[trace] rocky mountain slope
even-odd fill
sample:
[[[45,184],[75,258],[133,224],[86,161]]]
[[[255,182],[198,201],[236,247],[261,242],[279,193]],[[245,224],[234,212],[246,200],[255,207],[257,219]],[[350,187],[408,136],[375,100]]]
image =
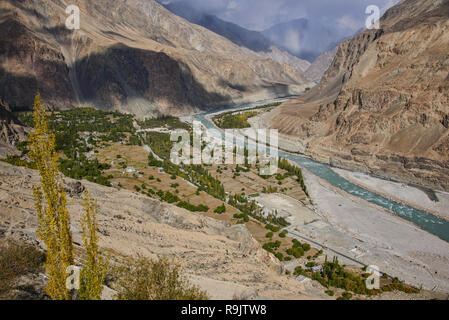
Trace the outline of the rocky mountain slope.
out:
[[[17,152],[14,146],[19,141],[24,139],[26,135],[27,130],[19,120],[12,114],[10,109],[7,103],[0,99],[0,158],[5,158],[9,154],[16,154]]]
[[[31,106],[34,95],[39,90],[46,104],[53,107],[66,108],[82,105],[90,105],[109,110],[115,109],[146,116],[160,112],[175,114],[180,114],[230,103],[262,99],[298,93],[307,86],[303,74],[295,68],[259,56],[247,49],[238,46],[214,33],[174,15],[153,0],[99,0],[95,1],[83,0],[75,1],[81,11],[80,30],[71,31],[65,28],[67,2],[60,0],[5,0],[0,3],[0,96],[14,109]]]
[[[74,241],[77,246],[82,243],[79,219],[83,211],[80,198],[85,187],[98,202],[99,210],[98,215],[100,246],[112,253],[129,256],[140,255],[151,258],[166,256],[181,263],[191,281],[207,291],[212,299],[249,299],[261,297],[267,297],[271,299],[306,299],[315,298],[326,299],[323,287],[312,282],[300,283],[293,278],[281,274],[282,266],[276,258],[267,252],[254,240],[244,225],[229,225],[214,219],[195,214],[171,205],[163,204],[140,194],[124,190],[118,190],[83,181],[82,185],[66,178],[66,186]],[[33,186],[40,181],[37,172],[0,162],[0,242],[9,239],[42,246],[35,233],[37,225],[37,216],[34,209]]]
[[[449,190],[449,55],[449,0],[404,0],[386,12],[381,21],[381,30],[367,30],[340,45],[332,64],[325,74],[321,84],[299,99],[287,103],[280,107],[272,119],[272,126],[299,141],[304,152],[320,160],[342,167],[355,168],[404,181],[439,189]]]
[[[331,64],[334,58],[337,51],[337,47],[332,50],[326,52],[322,54],[309,66],[305,72],[307,79],[314,82],[319,83],[321,80],[324,74],[327,70]]]
[[[310,66],[310,62],[304,60],[292,55],[286,51],[278,48],[273,42],[269,40],[260,32],[248,30],[235,24],[223,20],[213,15],[201,13],[184,2],[173,2],[164,6],[173,13],[188,20],[189,22],[200,25],[226,38],[239,46],[247,48],[258,53],[261,57],[285,64],[289,65],[303,72]]]

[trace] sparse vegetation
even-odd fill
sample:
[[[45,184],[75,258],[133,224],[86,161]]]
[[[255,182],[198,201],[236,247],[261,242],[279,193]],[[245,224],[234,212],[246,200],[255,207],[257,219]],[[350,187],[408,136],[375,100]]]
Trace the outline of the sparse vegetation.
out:
[[[18,277],[31,273],[37,273],[43,271],[43,266],[45,259],[45,254],[35,247],[22,242],[16,243],[9,241],[5,241],[0,248],[0,298],[8,298],[8,292],[13,288],[14,282]]]
[[[196,206],[185,201],[182,201],[177,204],[178,207],[183,208],[192,212],[205,212],[209,211],[209,207],[206,206],[202,204]]]
[[[249,128],[250,126],[248,119],[255,116],[260,112],[257,111],[264,110],[268,110],[278,106],[282,103],[273,103],[253,108],[242,111],[233,111],[221,114],[217,116],[212,119],[215,124],[220,128],[225,129],[238,129]]]
[[[164,258],[157,260],[149,260],[141,257],[137,259],[131,259],[122,267],[116,268],[115,273],[118,280],[117,292],[118,290],[117,298],[121,300],[208,300],[207,294],[191,284],[181,275],[182,271],[181,267],[173,261]]]
[[[191,128],[187,123],[180,121],[180,119],[176,117],[170,116],[159,116],[161,117],[153,118],[148,118],[143,121],[139,121],[137,122],[139,126],[143,129],[160,128],[166,128],[170,130],[177,129],[181,129],[190,131],[192,129]]]
[[[221,214],[225,213],[226,212],[226,208],[225,204],[220,205],[222,206],[217,207],[214,211],[214,213]]]

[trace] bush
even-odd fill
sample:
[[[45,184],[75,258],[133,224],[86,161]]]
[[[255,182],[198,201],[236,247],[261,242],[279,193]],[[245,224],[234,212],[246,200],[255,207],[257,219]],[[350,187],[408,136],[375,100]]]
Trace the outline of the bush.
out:
[[[273,232],[277,232],[281,229],[278,227],[274,226],[271,224],[267,224],[265,227],[266,229],[271,231]]]
[[[0,249],[0,295],[6,294],[12,287],[13,283],[16,278],[29,273],[37,273],[43,270],[43,264],[45,260],[45,255],[35,247],[24,243],[16,244],[10,242]]]
[[[225,213],[226,212],[226,208],[224,204],[220,205],[222,206],[217,207],[214,211],[214,213],[221,214]]]
[[[201,204],[197,206],[196,206],[185,201],[182,201],[177,204],[178,207],[183,208],[192,212],[205,212],[209,211],[209,207],[208,207],[205,205]]]
[[[330,290],[327,290],[324,292],[330,296],[334,296],[335,295],[334,291]]]
[[[288,231],[285,230],[283,231],[279,234],[279,237],[284,238],[287,236],[288,232]]]
[[[306,265],[307,268],[311,268],[316,266],[316,263],[314,262],[308,262]]]
[[[336,299],[339,300],[349,300],[351,299],[353,295],[352,294],[348,292],[344,292],[342,296]]]
[[[282,261],[280,262],[284,261],[284,257],[282,253],[279,252],[275,254],[276,258],[278,258],[278,260]]]
[[[274,234],[273,232],[270,232],[266,234],[266,238],[271,238],[269,239],[273,238]]]
[[[206,292],[201,291],[198,287],[194,286],[187,280],[181,276],[182,270],[179,264],[165,258],[157,260],[149,260],[145,258],[138,258],[137,260],[131,259],[127,265],[123,267],[117,268],[115,272],[118,280],[117,297],[120,300],[208,300]]]
[[[311,246],[309,244],[305,243],[303,245],[302,243],[302,247],[305,252],[309,251],[311,248]]]

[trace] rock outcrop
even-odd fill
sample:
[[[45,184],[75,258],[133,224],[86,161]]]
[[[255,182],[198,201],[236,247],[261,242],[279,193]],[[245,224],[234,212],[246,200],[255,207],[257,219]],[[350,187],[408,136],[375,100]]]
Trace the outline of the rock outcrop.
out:
[[[0,99],[0,158],[5,158],[9,154],[13,155],[19,153],[15,148],[15,144],[19,141],[24,139],[27,133],[28,129],[24,127],[22,123],[12,114],[8,104],[4,101]]]
[[[307,95],[282,105],[272,120],[272,126],[280,131],[301,141],[304,153],[337,166],[372,172],[382,176],[439,189],[449,190],[449,131],[448,127],[449,103],[449,57],[449,1],[406,0],[387,11],[381,22],[381,30],[368,30],[341,44],[331,65],[324,75],[321,84],[312,89]]]
[[[117,110],[133,113],[143,117],[161,113],[178,115],[228,104],[297,94],[306,87],[306,80],[301,71],[285,64],[261,57],[250,50],[236,45],[230,41],[206,29],[174,15],[153,0],[117,0],[75,1],[81,10],[79,30],[71,31],[64,26],[69,15],[65,12],[67,4],[61,0],[46,1],[42,0],[4,0],[0,4],[0,97],[7,101],[13,110],[32,106],[34,94],[39,90],[46,105],[63,109],[78,106],[92,106],[108,110]]]

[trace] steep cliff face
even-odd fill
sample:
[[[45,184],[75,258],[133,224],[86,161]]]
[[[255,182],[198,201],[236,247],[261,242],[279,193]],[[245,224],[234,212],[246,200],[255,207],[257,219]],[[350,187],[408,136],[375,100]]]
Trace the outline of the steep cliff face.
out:
[[[298,93],[305,87],[306,80],[300,71],[285,64],[261,57],[199,26],[191,24],[169,12],[153,0],[99,1],[75,0],[81,11],[80,30],[70,31],[65,26],[67,4],[61,0],[22,0],[18,1],[6,0],[0,3],[0,96],[8,102],[13,109],[31,106],[34,93],[40,91],[46,105],[63,108],[85,105],[91,105],[105,109],[116,109],[145,116],[161,112],[165,113],[178,114],[209,108],[224,104]]]
[[[7,103],[0,99],[0,158],[4,158],[9,154],[15,154],[18,152],[14,147],[17,142],[25,138],[27,130],[23,125],[11,112]]]
[[[282,106],[277,116],[272,120],[273,126],[280,129],[283,133],[297,137],[304,143],[304,152],[331,163],[345,167],[354,167],[386,176],[441,189],[449,189],[449,55],[449,1],[405,0],[388,11],[381,21],[381,30],[369,30],[340,45],[334,60],[322,79],[322,83],[305,96]]]

